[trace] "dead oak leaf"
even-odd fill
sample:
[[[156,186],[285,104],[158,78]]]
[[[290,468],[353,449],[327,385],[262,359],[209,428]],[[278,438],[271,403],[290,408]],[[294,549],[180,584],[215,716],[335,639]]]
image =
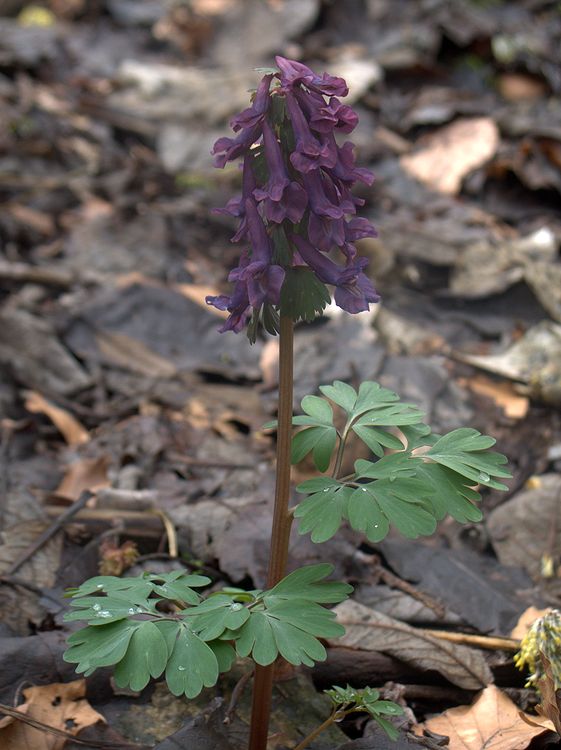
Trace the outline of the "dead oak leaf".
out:
[[[49,685],[29,688],[23,691],[26,702],[16,709],[30,719],[48,726],[59,732],[62,731],[76,736],[85,728],[99,722],[105,722],[104,717],[92,708],[85,697],[85,680],[81,679],[68,683],[54,683]],[[6,715],[0,722],[0,746],[5,750],[62,750],[68,738],[36,727]]]
[[[561,690],[556,690],[555,681],[550,661],[542,652],[541,658],[544,669],[544,676],[538,682],[539,691],[541,695],[541,703],[536,709],[541,715],[551,720],[558,734],[561,735]]]
[[[448,750],[526,750],[533,738],[553,729],[552,721],[522,713],[516,704],[511,701],[509,697],[495,686],[491,685],[482,691],[470,706],[462,706],[450,709],[438,716],[430,719],[422,726],[432,732],[449,737]]]
[[[89,441],[90,437],[88,432],[84,426],[72,415],[66,410],[55,405],[43,397],[40,393],[33,391],[26,391],[25,395],[26,397],[25,406],[27,410],[33,413],[41,413],[46,415],[56,427],[64,438],[67,444],[71,446],[75,446],[83,444]]]

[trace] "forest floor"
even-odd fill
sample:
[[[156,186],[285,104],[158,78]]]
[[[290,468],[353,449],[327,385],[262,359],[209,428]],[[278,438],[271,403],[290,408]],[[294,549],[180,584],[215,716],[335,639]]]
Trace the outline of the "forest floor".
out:
[[[561,12],[556,1],[269,0],[50,0],[40,6],[0,0],[0,566],[0,745],[13,749],[79,747],[242,748],[248,719],[249,690],[240,698],[235,721],[222,724],[233,685],[248,666],[191,702],[172,698],[159,682],[136,696],[118,690],[105,669],[82,682],[62,657],[68,630],[64,590],[100,572],[122,574],[132,542],[140,556],[126,574],[183,567],[203,571],[220,583],[257,587],[265,584],[274,476],[274,437],[260,428],[276,414],[277,341],[264,337],[251,347],[243,334],[217,334],[221,316],[205,304],[205,295],[222,291],[240,248],[229,243],[233,223],[210,210],[227,202],[240,186],[238,169],[214,170],[209,152],[215,139],[229,133],[228,118],[247,105],[248,92],[279,53],[347,78],[360,123],[354,135],[358,162],[376,172],[375,186],[360,191],[380,238],[359,241],[383,302],[357,317],[332,309],[314,325],[298,325],[295,338],[295,405],[325,382],[375,380],[422,408],[437,433],[468,425],[497,438],[497,449],[508,456],[513,476],[507,493],[483,491],[484,522],[465,526],[446,519],[429,541],[391,536],[374,548],[351,530],[321,546],[295,535],[290,564],[331,561],[336,575],[351,582],[367,623],[354,646],[331,645],[327,662],[277,685],[270,747],[291,747],[325,718],[330,702],[319,691],[334,684],[371,685],[408,708],[396,747],[439,744],[438,738],[412,739],[406,730],[427,720],[426,729],[450,737],[450,749],[488,747],[520,750],[555,737],[519,719],[518,709],[531,712],[538,699],[513,664],[520,617],[561,602],[561,261]],[[384,736],[360,720],[320,736],[311,747],[317,750],[386,748]],[[398,645],[380,645],[376,612],[391,618]],[[16,721],[9,709],[21,705],[41,726]],[[465,744],[461,721],[480,727],[480,738]],[[44,727],[79,735],[80,745]],[[444,664],[439,644],[445,643],[452,666]],[[457,676],[467,670],[475,676],[469,686]],[[305,464],[293,473],[298,481],[307,476]]]

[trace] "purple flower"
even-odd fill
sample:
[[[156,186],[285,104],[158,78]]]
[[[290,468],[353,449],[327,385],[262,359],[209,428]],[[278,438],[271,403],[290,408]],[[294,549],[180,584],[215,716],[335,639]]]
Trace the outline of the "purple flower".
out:
[[[324,73],[321,77],[316,74],[309,68],[305,65],[299,62],[289,60],[281,56],[277,56],[275,60],[280,72],[280,77],[281,87],[285,90],[289,90],[300,84],[304,84],[309,90],[328,96],[334,95],[345,97],[348,93],[348,88],[344,79]]]
[[[266,119],[263,123],[263,140],[265,153],[269,174],[269,180],[263,189],[256,189],[252,192],[256,200],[264,202],[263,207],[265,218],[275,223],[282,223],[286,218],[293,223],[298,223],[303,215],[308,201],[308,197],[303,187],[289,178],[283,159],[280,144]]]
[[[374,180],[374,175],[369,170],[362,168],[355,168],[354,144],[348,140],[343,146],[337,149],[337,159],[332,171],[333,176],[344,182],[351,183],[358,181],[370,186]]]
[[[317,138],[311,133],[306,119],[293,93],[287,92],[286,97],[286,103],[294,134],[296,145],[294,152],[290,155],[290,160],[294,168],[301,173],[306,173],[319,167],[334,167],[337,161],[337,150],[334,141],[323,141]]]
[[[252,167],[252,156],[246,155],[243,162],[242,183],[242,195],[231,199],[224,208],[217,208],[213,209],[214,213],[234,216],[240,219],[240,224],[237,231],[230,241],[234,242],[238,241],[247,233],[247,224],[245,206],[246,200],[251,199],[256,186],[255,178]]]
[[[343,309],[353,314],[367,310],[370,303],[378,302],[380,298],[370,280],[363,272],[364,267],[368,264],[367,258],[358,258],[348,262],[345,266],[338,265],[316,249],[302,237],[294,234],[291,239],[295,245],[301,258],[316,274],[320,281],[336,287],[334,296],[336,304]]]
[[[270,97],[269,93],[272,74],[263,77],[258,87],[251,106],[234,117],[230,121],[230,125],[234,132],[238,132],[241,129],[251,128],[260,123],[263,119],[268,109]]]
[[[332,132],[334,128],[346,133],[352,132],[358,123],[358,116],[351,107],[340,102],[336,97],[332,97],[327,105],[324,103],[313,112],[310,119],[310,127],[316,131],[325,133]]]

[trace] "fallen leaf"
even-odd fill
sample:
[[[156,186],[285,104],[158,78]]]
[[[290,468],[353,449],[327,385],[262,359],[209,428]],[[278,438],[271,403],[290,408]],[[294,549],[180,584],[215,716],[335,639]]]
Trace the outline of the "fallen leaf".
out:
[[[553,729],[553,724],[548,720],[522,713],[507,695],[491,684],[482,691],[471,705],[449,709],[440,715],[430,719],[422,726],[432,732],[449,737],[448,750],[526,750],[533,738]],[[522,717],[526,717],[532,724],[527,723]]]
[[[497,87],[502,97],[513,102],[533,100],[546,96],[547,90],[547,86],[544,81],[522,73],[504,73],[497,78]]]
[[[345,626],[346,634],[337,639],[337,645],[352,648],[383,652],[422,669],[437,671],[454,684],[465,689],[478,689],[492,682],[493,678],[489,668],[482,654],[478,651],[444,641],[373,610],[349,599],[334,609],[339,623]]]
[[[491,398],[503,411],[506,416],[513,419],[520,419],[526,416],[529,408],[529,399],[525,396],[517,394],[511,382],[496,382],[484,376],[477,375],[471,378],[462,378],[457,381],[459,385],[466,387],[475,393]]]
[[[479,118],[461,118],[423,138],[420,149],[411,154],[403,155],[400,160],[401,164],[406,171],[430,188],[446,194],[455,194],[460,191],[463,178],[471,171],[481,166],[493,156],[499,144],[499,134],[497,126],[491,118],[483,117]]]
[[[93,492],[111,485],[107,475],[110,462],[108,456],[100,456],[96,458],[89,458],[79,459],[70,464],[60,484],[54,492],[56,496],[66,498],[73,501],[78,499],[84,490],[88,490]]]
[[[44,414],[52,421],[64,438],[68,445],[72,446],[84,444],[90,440],[89,434],[85,427],[74,417],[67,411],[51,403],[40,394],[34,391],[27,391],[25,394],[26,397],[25,406],[27,410],[33,413],[40,413]]]
[[[535,621],[537,619],[544,616],[550,609],[538,609],[534,606],[530,606],[522,613],[516,625],[512,630],[510,635],[512,639],[520,640],[524,637],[531,626]]]
[[[105,722],[103,716],[93,709],[85,698],[86,681],[81,679],[68,683],[56,683],[45,686],[29,688],[23,691],[25,703],[17,707],[18,711],[31,719],[77,736],[81,730],[98,722]],[[4,750],[61,750],[68,739],[32,726],[7,715],[0,722],[0,744]]]
[[[538,686],[541,697],[541,702],[536,709],[540,715],[550,720],[553,724],[558,734],[561,735],[561,690],[556,690],[554,677],[552,671],[550,662],[542,651],[541,658],[545,675],[538,682]]]

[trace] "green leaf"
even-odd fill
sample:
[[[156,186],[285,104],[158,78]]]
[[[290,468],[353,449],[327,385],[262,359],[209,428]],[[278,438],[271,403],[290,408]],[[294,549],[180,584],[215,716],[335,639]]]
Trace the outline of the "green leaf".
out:
[[[316,637],[333,638],[343,635],[345,631],[344,627],[336,621],[336,615],[331,611],[314,602],[301,598],[275,602],[267,606],[266,612],[267,616],[280,620]]]
[[[433,445],[437,441],[437,436],[431,433],[431,427],[421,422],[420,423],[408,425],[404,425],[400,427],[400,431],[406,439],[407,445],[407,450],[411,451],[416,448],[423,446]]]
[[[355,490],[350,497],[348,507],[348,515],[351,526],[357,531],[365,534],[369,540],[374,543],[381,542],[389,532],[389,520],[383,513],[376,500],[375,496],[369,489],[369,484]]]
[[[384,447],[400,451],[404,450],[404,446],[398,438],[383,430],[356,423],[352,428],[355,433],[370,449],[375,455],[381,458],[384,456]]]
[[[320,471],[326,471],[329,465],[332,454],[336,444],[337,436],[336,428],[329,426],[327,427],[310,427],[299,432],[292,438],[292,455],[291,460],[293,464],[300,462],[312,450],[315,467]]]
[[[231,597],[218,594],[208,599],[198,606],[185,612],[190,617],[191,627],[203,641],[210,641],[220,637],[225,630],[237,630],[244,624],[249,617],[249,610],[241,603],[233,601]]]
[[[394,392],[388,389],[381,387],[378,383],[371,381],[365,381],[360,385],[356,402],[350,416],[354,418],[372,409],[380,408],[388,404],[399,401],[399,396]]]
[[[201,600],[201,596],[192,589],[206,586],[211,583],[211,579],[205,576],[187,574],[183,571],[175,572],[170,575],[165,575],[161,576],[157,575],[151,576],[154,581],[161,580],[162,584],[154,584],[154,593],[164,598],[172,600],[178,600],[193,605],[198,604]]]
[[[294,516],[300,519],[298,530],[300,534],[311,532],[312,541],[318,543],[324,542],[333,537],[338,530],[343,520],[347,515],[347,505],[352,490],[344,485],[327,487],[303,500],[295,509]]]
[[[81,629],[69,636],[67,640],[69,647],[63,654],[63,659],[68,662],[77,664],[76,671],[90,673],[96,668],[114,665],[124,657],[133,634],[141,623],[127,620],[121,620],[102,626],[89,626]]]
[[[424,495],[431,505],[433,514],[437,520],[442,520],[447,513],[460,523],[477,522],[483,518],[480,510],[474,503],[481,499],[480,494],[471,487],[472,481],[440,464],[427,462],[421,462],[416,471],[417,476],[426,483],[427,489]]]
[[[228,643],[222,640],[214,640],[207,643],[215,655],[218,665],[219,673],[227,672],[231,669],[232,665],[236,658],[236,653],[233,647]]]
[[[333,572],[333,566],[327,562],[315,565],[305,566],[290,573],[271,589],[264,593],[265,602],[272,604],[279,600],[300,599],[318,603],[338,603],[344,600],[353,590],[351,586],[345,583],[323,580]]]
[[[235,644],[236,650],[239,656],[245,657],[251,654],[254,661],[261,666],[266,666],[274,662],[278,655],[278,651],[274,637],[272,627],[269,619],[263,611],[253,611],[249,619],[240,630]]]
[[[493,479],[493,477],[508,478],[512,475],[503,467],[507,462],[506,456],[487,450],[497,442],[493,438],[483,435],[473,428],[461,428],[451,432],[437,440],[426,456],[441,465],[445,466],[472,481],[494,489],[507,490],[507,486]]]
[[[357,530],[365,532],[371,541],[380,541],[387,533],[387,522],[393,525],[406,537],[415,538],[421,535],[431,535],[436,530],[436,519],[424,506],[423,498],[427,486],[417,478],[399,477],[393,481],[389,479],[382,479],[362,485],[353,492],[349,504],[348,514],[351,525]]]
[[[173,651],[167,665],[165,672],[165,678],[170,692],[176,696],[184,695],[188,698],[194,698],[202,691],[203,687],[210,687],[216,684],[219,672],[217,658],[213,649],[203,641],[185,625],[181,624],[178,636],[175,642]]]
[[[417,457],[412,457],[410,453],[404,451],[399,453],[389,454],[374,463],[363,459],[358,459],[355,463],[356,478],[387,479],[393,481],[398,478],[415,476],[418,468],[423,466],[423,461]]]
[[[317,477],[305,481],[296,486],[296,492],[307,494],[311,494],[327,489],[341,486],[341,483],[330,477],[323,476]]]
[[[333,411],[327,400],[316,396],[305,396],[301,402],[301,406],[304,412],[324,424],[329,425],[333,425]]]
[[[87,621],[90,626],[101,626],[142,613],[155,613],[154,601],[140,600],[135,597],[128,598],[129,592],[122,592],[120,597],[117,592],[112,596],[81,597],[73,600],[70,605],[75,611],[67,612],[64,617],[64,621]]]
[[[117,685],[122,688],[129,687],[133,690],[140,691],[147,685],[151,677],[158,678],[164,671],[168,661],[168,651],[166,640],[154,622],[144,621],[136,628],[129,643],[127,651],[123,658],[117,665],[114,673],[114,677]]]
[[[67,596],[78,598],[96,593],[106,593],[127,592],[127,596],[136,599],[146,599],[152,593],[152,585],[143,574],[142,576],[121,578],[113,576],[97,576],[89,579],[79,587],[67,590]]]
[[[320,386],[319,390],[329,399],[349,413],[354,409],[357,398],[357,393],[353,387],[342,381],[337,380],[331,385]]]
[[[328,289],[316,276],[312,270],[304,267],[287,268],[280,296],[280,309],[282,314],[290,316],[295,322],[299,320],[310,322],[321,314],[331,299]]]
[[[386,733],[390,740],[395,741],[399,736],[399,730],[390,722],[379,715],[378,713],[369,711],[372,717],[376,722],[384,731]]]

